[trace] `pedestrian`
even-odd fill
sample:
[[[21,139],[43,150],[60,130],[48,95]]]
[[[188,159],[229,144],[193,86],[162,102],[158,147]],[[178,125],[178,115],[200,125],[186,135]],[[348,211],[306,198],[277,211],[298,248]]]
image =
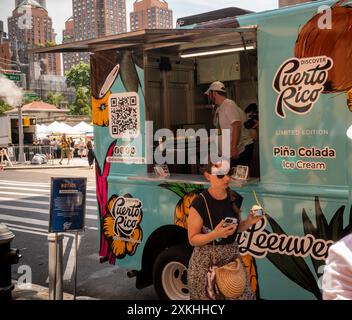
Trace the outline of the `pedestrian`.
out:
[[[351,233],[335,243],[329,248],[328,255],[326,261],[326,265],[324,269],[322,285],[323,295],[323,300],[352,300],[352,233]]]
[[[58,141],[55,139],[57,138],[53,138],[50,144],[53,151],[54,159],[59,158],[58,151]]]
[[[85,143],[83,139],[81,137],[79,140],[79,155],[81,159],[84,155],[85,157]]]
[[[93,144],[91,140],[88,140],[87,144],[87,148],[88,152],[87,154],[89,166],[90,169],[93,169],[95,154],[94,156],[94,151]]]
[[[249,130],[244,127],[244,123],[246,122],[247,118],[243,110],[232,100],[226,98],[226,90],[224,84],[219,81],[214,81],[205,93],[214,105],[214,109],[213,120],[215,128],[218,129],[220,136],[222,134],[222,130],[229,129],[230,131],[230,146],[231,168],[240,165],[250,166],[254,146],[253,139]]]
[[[71,155],[70,150],[70,145],[69,141],[66,137],[66,134],[63,134],[61,138],[60,144],[61,146],[61,158],[59,162],[60,165],[62,165],[62,161],[66,156],[68,160],[67,164],[70,164]]]
[[[200,300],[209,300],[210,298],[206,288],[207,284],[207,273],[214,261],[220,267],[240,257],[238,246],[236,239],[237,232],[242,232],[258,222],[262,218],[251,211],[246,219],[242,221],[239,208],[243,198],[238,194],[228,190],[231,172],[229,163],[224,160],[215,164],[210,163],[203,168],[205,178],[210,182],[210,187],[204,191],[193,201],[189,212],[188,227],[188,238],[190,243],[194,248],[189,264],[188,271],[188,283],[191,299]],[[251,300],[256,299],[247,276],[246,283],[246,287],[242,295],[236,299],[243,300]],[[231,224],[224,227],[224,221],[226,217],[237,218],[237,224]],[[209,218],[210,215],[212,222]]]

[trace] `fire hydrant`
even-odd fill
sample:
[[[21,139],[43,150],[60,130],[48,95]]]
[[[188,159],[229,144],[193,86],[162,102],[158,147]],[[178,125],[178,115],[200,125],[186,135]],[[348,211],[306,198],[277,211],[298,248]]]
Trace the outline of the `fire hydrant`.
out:
[[[14,289],[14,285],[12,284],[11,273],[11,265],[18,263],[21,256],[18,249],[10,248],[10,242],[14,239],[15,235],[11,232],[5,224],[0,223],[0,300],[10,300],[12,297],[12,290]]]

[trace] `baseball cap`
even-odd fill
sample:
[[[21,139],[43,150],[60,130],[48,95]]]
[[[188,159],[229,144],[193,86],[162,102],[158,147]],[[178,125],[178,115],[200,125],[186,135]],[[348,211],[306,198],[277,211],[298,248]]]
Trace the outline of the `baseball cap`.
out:
[[[209,91],[213,91],[226,92],[226,91],[225,87],[223,83],[219,81],[216,81],[212,83],[211,84],[208,89],[208,90],[204,93],[208,95],[211,92]]]

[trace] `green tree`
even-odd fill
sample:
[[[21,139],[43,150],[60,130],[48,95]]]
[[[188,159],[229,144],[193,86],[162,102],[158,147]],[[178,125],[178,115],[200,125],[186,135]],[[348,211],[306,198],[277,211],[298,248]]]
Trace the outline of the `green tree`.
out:
[[[7,111],[11,109],[13,108],[11,107],[5,103],[1,98],[0,100],[0,114],[2,114]]]
[[[48,103],[56,106],[59,107],[62,102],[65,101],[65,98],[62,93],[56,92],[58,93],[55,93],[49,92],[47,96],[46,102]]]
[[[28,92],[30,93],[25,93],[23,97],[23,104],[28,104],[34,101],[39,101],[41,100],[39,96],[36,93],[32,92]]]
[[[89,91],[90,87],[90,68],[89,64],[81,62],[78,64],[73,66],[69,71],[65,73],[67,87],[74,87],[76,90],[81,87],[86,87]]]
[[[75,115],[89,115],[90,113],[90,103],[91,105],[90,97],[90,93],[88,89],[84,87],[80,87],[76,89],[76,98],[74,102],[70,107],[70,114]]]

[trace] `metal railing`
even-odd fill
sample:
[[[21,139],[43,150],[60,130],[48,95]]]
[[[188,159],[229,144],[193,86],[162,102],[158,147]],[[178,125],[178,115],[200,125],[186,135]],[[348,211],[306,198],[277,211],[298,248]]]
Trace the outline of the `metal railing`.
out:
[[[30,163],[35,155],[38,154],[43,155],[44,160],[42,164],[48,164],[53,165],[54,163],[55,154],[54,149],[52,146],[43,146],[25,145],[24,147],[23,145],[24,158],[26,163]],[[4,148],[6,151],[10,161],[14,164],[18,163],[19,161],[19,146],[8,146],[10,147]],[[6,160],[5,158],[1,160]]]

